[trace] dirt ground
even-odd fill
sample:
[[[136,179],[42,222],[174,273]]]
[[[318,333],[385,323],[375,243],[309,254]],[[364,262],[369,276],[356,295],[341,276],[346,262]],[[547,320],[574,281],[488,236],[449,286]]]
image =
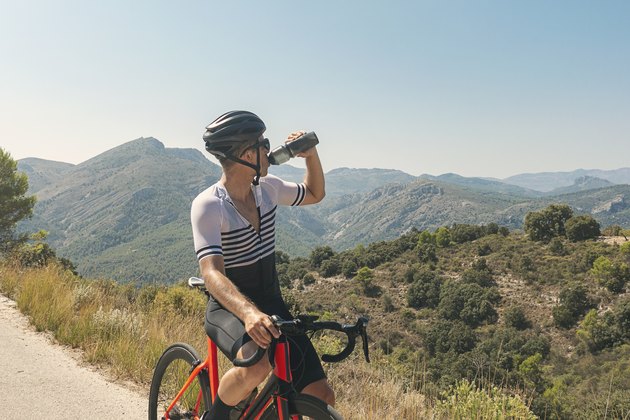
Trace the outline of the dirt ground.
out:
[[[29,324],[27,318],[17,310],[14,302],[0,294],[0,407],[2,407],[0,418],[9,420],[30,418],[53,419],[145,419],[147,415],[147,397],[132,389],[110,381],[101,373],[81,362],[79,353],[53,343],[48,335],[36,332]]]
[[[630,241],[630,237],[629,236],[627,241],[624,236],[603,236],[598,239],[601,241],[611,244],[616,244],[620,245],[626,242]]]

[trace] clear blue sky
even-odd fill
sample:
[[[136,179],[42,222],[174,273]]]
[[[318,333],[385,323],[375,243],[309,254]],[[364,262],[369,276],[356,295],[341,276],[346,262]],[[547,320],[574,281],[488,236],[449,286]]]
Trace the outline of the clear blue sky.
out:
[[[78,163],[134,138],[154,136],[168,147],[203,148],[201,136],[207,123],[226,110],[245,109],[258,113],[266,122],[272,144],[280,143],[291,130],[316,130],[321,140],[320,154],[326,170],[342,166],[396,168],[415,175],[454,172],[466,176],[505,177],[522,172],[565,171],[581,168],[613,169],[630,166],[630,1],[621,1],[287,1],[175,1],[171,0],[41,1],[2,1],[0,20],[0,145],[16,158],[33,157]]]

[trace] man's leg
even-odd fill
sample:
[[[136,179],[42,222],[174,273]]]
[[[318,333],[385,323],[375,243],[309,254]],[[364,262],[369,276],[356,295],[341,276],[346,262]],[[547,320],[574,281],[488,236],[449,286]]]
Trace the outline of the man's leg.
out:
[[[247,368],[238,367],[234,367],[227,371],[221,379],[219,383],[218,394],[222,401],[227,405],[234,406],[251,394],[249,393],[265,379],[271,370],[271,366],[266,355],[255,365]],[[237,358],[247,358],[254,354],[257,349],[256,345],[252,340],[242,347],[237,354]]]
[[[334,407],[335,403],[335,395],[333,390],[327,380],[324,378],[309,384],[300,393],[311,395],[320,399],[325,402],[329,405]]]

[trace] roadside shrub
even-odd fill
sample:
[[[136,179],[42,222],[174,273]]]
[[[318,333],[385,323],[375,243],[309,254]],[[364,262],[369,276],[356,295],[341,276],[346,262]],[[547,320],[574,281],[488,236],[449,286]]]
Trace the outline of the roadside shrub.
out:
[[[183,317],[192,316],[196,316],[203,317],[207,301],[204,295],[195,290],[182,286],[174,286],[166,289],[159,290],[153,303],[154,309],[161,313],[169,314],[176,314]]]

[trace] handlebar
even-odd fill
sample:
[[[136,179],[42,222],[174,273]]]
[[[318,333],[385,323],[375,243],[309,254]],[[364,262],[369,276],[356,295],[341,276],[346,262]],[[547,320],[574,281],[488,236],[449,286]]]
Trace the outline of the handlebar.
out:
[[[364,356],[367,362],[370,363],[369,356],[367,330],[368,318],[360,316],[355,324],[341,324],[337,322],[329,321],[316,321],[318,317],[310,315],[298,315],[294,320],[284,320],[275,315],[271,317],[274,324],[282,334],[289,335],[303,335],[309,332],[328,330],[338,331],[346,334],[348,341],[345,348],[339,353],[335,355],[324,354],[321,358],[324,362],[338,362],[348,357],[354,350],[356,343],[356,338],[360,336],[362,340]],[[238,367],[247,367],[252,366],[262,359],[267,349],[258,347],[256,353],[247,359],[234,359],[233,364]],[[205,289],[205,285],[202,279],[195,277],[190,277],[187,284],[192,288],[197,288],[202,290],[206,295],[210,296],[209,292]],[[273,350],[278,339],[273,339],[269,349]],[[270,357],[273,357],[273,351],[270,351]]]
[[[298,315],[294,320],[284,320],[275,315],[271,317],[274,324],[282,334],[289,335],[301,335],[311,332],[326,330],[330,330],[342,332],[346,334],[348,341],[344,349],[340,353],[333,355],[325,354],[320,357],[325,362],[338,362],[348,357],[354,350],[356,343],[356,338],[360,336],[363,344],[363,350],[366,361],[370,363],[369,356],[367,329],[368,319],[360,316],[355,324],[341,324],[337,322],[327,321],[318,322],[316,316],[304,315]],[[254,355],[246,359],[234,359],[233,364],[239,367],[247,367],[255,365],[264,355],[267,350],[259,347]],[[277,340],[273,339],[269,349],[274,349]]]

